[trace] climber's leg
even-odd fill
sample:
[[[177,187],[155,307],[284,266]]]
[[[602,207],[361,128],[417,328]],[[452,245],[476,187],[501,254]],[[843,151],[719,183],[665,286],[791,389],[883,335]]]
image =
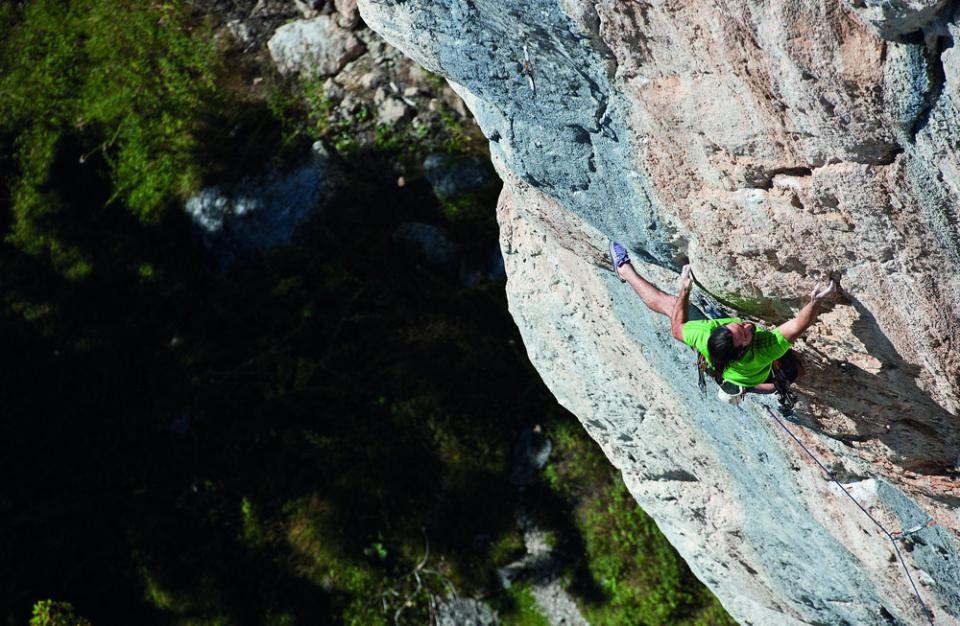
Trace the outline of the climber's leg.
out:
[[[618,276],[628,282],[647,307],[670,318],[677,298],[662,291],[638,274],[628,261],[617,269]]]

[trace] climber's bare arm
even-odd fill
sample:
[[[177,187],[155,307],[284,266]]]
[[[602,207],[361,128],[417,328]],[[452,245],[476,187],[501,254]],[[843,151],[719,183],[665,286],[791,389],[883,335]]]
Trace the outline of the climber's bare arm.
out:
[[[683,342],[682,326],[687,322],[688,302],[693,283],[691,265],[685,265],[682,270],[680,278],[680,288],[679,293],[674,302],[670,316],[671,320],[671,334],[676,339]]]
[[[827,284],[818,284],[811,293],[810,300],[794,318],[777,327],[781,334],[788,342],[793,343],[817,318],[824,300],[836,291],[837,285],[834,280]]]

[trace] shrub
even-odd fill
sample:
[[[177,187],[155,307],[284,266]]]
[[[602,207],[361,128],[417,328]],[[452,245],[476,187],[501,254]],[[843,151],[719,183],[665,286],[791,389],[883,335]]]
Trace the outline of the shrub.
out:
[[[33,608],[32,615],[29,626],[90,626],[90,622],[84,618],[76,614],[73,605],[67,602],[48,600],[38,601]]]

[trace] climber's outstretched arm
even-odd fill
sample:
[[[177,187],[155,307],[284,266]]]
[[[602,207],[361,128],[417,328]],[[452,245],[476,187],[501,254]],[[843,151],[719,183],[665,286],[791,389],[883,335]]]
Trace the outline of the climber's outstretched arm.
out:
[[[680,278],[680,289],[678,295],[674,300],[673,308],[670,315],[671,321],[671,334],[676,339],[683,342],[682,326],[687,322],[688,303],[690,292],[692,288],[693,282],[692,270],[690,265],[685,265],[682,270]]]
[[[779,326],[778,329],[783,337],[792,344],[816,319],[820,311],[823,300],[833,294],[837,288],[837,284],[834,280],[827,284],[818,284],[811,293],[810,300],[794,318]]]

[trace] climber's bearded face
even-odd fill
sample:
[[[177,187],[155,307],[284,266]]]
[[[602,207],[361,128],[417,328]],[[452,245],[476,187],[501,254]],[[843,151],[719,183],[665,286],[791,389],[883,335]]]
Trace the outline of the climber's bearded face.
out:
[[[751,323],[745,323],[739,322],[725,325],[730,331],[733,337],[734,345],[739,348],[745,348],[749,346],[754,337],[755,325]]]

